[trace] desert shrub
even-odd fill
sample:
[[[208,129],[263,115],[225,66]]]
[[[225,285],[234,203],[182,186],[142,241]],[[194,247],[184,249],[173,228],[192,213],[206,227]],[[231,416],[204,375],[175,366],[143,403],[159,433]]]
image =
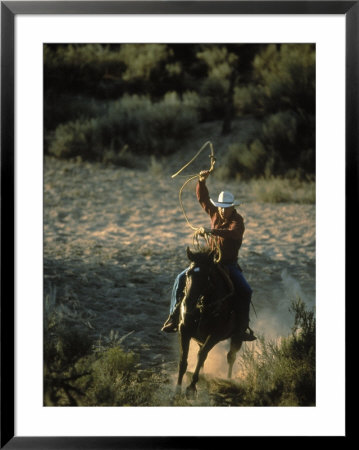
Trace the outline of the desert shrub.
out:
[[[88,119],[105,114],[108,108],[109,102],[105,100],[101,100],[85,96],[64,94],[59,96],[53,93],[48,93],[46,96],[46,100],[44,103],[44,127],[47,132],[55,129],[60,124],[79,119]]]
[[[125,385],[124,381],[129,374],[135,370],[135,367],[138,362],[138,357],[130,352],[125,352],[121,345],[108,348],[96,353],[96,357],[86,361],[89,368],[89,375],[87,379],[83,379],[81,384],[86,387],[86,395],[81,399],[81,403],[100,406],[106,406],[121,405],[118,402],[118,392],[125,389]]]
[[[110,104],[106,114],[90,119],[81,119],[62,124],[56,129],[53,139],[49,147],[49,153],[60,158],[71,158],[79,156],[84,160],[104,161],[110,158],[109,149],[113,154],[113,162],[120,161],[119,154],[126,147],[128,151],[136,153],[165,155],[176,149],[185,139],[189,137],[197,121],[197,114],[194,108],[180,100],[176,94],[172,93],[166,95],[162,101],[153,104],[148,97],[130,96],[125,96],[118,101]]]
[[[315,47],[310,44],[283,44],[279,46],[273,44],[264,47],[254,58],[252,72],[252,81],[246,85],[237,86],[235,90],[234,101],[237,113],[268,114],[280,111],[291,110],[297,112],[301,111],[311,115],[315,115]]]
[[[44,377],[44,405],[51,405],[64,404],[73,405],[77,404],[75,396],[82,393],[74,384],[76,380],[86,375],[86,371],[78,371],[75,367],[77,361],[84,356],[92,354],[92,342],[85,328],[79,319],[76,313],[71,311],[63,305],[57,304],[56,295],[56,289],[50,289],[44,300],[44,340],[43,355],[44,367],[43,371]]]
[[[225,112],[225,104],[224,99],[227,94],[227,90],[226,81],[221,79],[213,78],[206,78],[201,84],[199,90],[200,102],[199,107],[199,111],[200,117],[202,121],[206,121],[218,119],[222,119]]]
[[[45,101],[49,94],[55,94],[59,98],[64,94],[71,93],[94,97],[98,99],[115,99],[125,94],[135,94],[150,95],[152,99],[158,99],[163,96],[166,91],[178,88],[181,93],[186,90],[184,80],[181,76],[182,68],[181,61],[176,60],[173,45],[148,43],[149,44],[113,44],[109,45],[101,44],[48,44],[44,46],[44,77]]]
[[[260,138],[269,156],[272,160],[270,170],[272,175],[285,175],[288,171],[296,169],[298,175],[315,174],[315,127],[314,120],[312,121],[303,115],[294,113],[291,111],[283,111],[271,115],[264,121]]]
[[[263,98],[265,95],[265,89],[263,86],[251,84],[246,85],[239,85],[234,88],[234,96],[233,101],[235,110],[238,115],[249,114],[254,114],[254,115],[263,113]]]
[[[316,185],[314,181],[310,180],[302,180],[276,177],[269,177],[267,178],[261,178],[250,180],[249,185],[249,189],[256,200],[263,202],[273,203],[288,202],[306,204],[314,204],[316,200]]]
[[[65,123],[58,126],[49,147],[49,153],[57,157],[64,158],[69,158],[77,156],[88,155],[88,159],[92,159],[95,158],[97,153],[95,147],[91,143],[93,132],[95,129],[96,119],[84,120],[78,119],[78,120]]]
[[[61,124],[79,121],[84,122],[93,118],[106,114],[108,107],[108,102],[103,100],[98,100],[94,98],[82,96],[65,94],[59,95],[48,93],[45,95],[44,108],[44,150],[45,154],[48,154],[50,145],[54,137],[56,128]]]
[[[228,167],[226,175],[231,178],[249,179],[253,177],[274,176],[295,176],[303,178],[315,173],[315,124],[302,115],[297,114],[292,111],[282,111],[269,116],[263,121],[260,132],[254,134],[244,142],[231,144],[225,153],[224,165]]]
[[[58,92],[79,92],[85,94],[103,98],[116,92],[119,93],[122,89],[123,84],[121,75],[125,69],[125,65],[121,59],[119,52],[112,49],[110,45],[92,44],[66,44],[64,45],[44,45],[44,83],[45,93],[54,89]]]
[[[202,100],[198,93],[193,91],[187,91],[183,93],[182,98],[183,104],[188,107],[195,110],[199,110],[201,108],[201,104]]]
[[[242,179],[246,179],[250,178],[255,174],[264,173],[266,166],[268,162],[267,157],[267,153],[261,141],[257,139],[249,144],[239,143],[231,144],[228,148],[226,155],[224,166],[226,168],[226,172],[221,174],[221,177],[234,178],[238,177]]]
[[[88,67],[98,68],[103,64],[111,64],[121,61],[120,53],[111,51],[109,44],[105,46],[100,44],[67,44],[63,45],[44,45],[44,61],[45,67],[53,68],[55,70],[63,67],[64,65],[72,68],[76,67],[85,70],[90,68]]]
[[[296,115],[289,111],[279,112],[271,115],[264,121],[262,129],[262,138],[264,142],[273,147],[273,149],[277,148],[278,150],[295,144],[295,140],[297,132],[297,120]]]
[[[86,332],[84,325],[76,312],[71,310],[63,304],[57,304],[56,297],[56,288],[50,288],[44,302],[44,360],[50,362],[55,367],[61,369],[71,364],[81,356],[88,354],[91,350],[92,343]]]
[[[167,45],[163,44],[124,44],[120,47],[118,56],[119,60],[125,64],[126,68],[123,74],[123,78],[125,81],[139,79],[149,80],[152,71],[159,67],[161,62],[166,61],[170,55],[171,52]]]
[[[303,177],[315,173],[315,47],[310,44],[283,44],[265,46],[255,57],[253,61],[252,80],[248,84],[236,86],[234,94],[234,105],[238,115],[253,114],[262,118],[263,122],[261,131],[258,135],[248,138],[245,142],[248,154],[255,140],[260,141],[267,154],[267,160],[265,164],[258,162],[253,168],[251,175],[255,176],[268,175],[284,175],[295,170],[297,174]],[[235,166],[240,169],[243,165],[243,160],[249,157],[239,155]],[[232,168],[230,176],[237,176],[236,172]],[[246,175],[250,175],[250,167],[244,166],[247,170]],[[253,158],[257,158],[257,153],[253,147]]]
[[[157,392],[166,380],[163,374],[156,373],[152,370],[141,369],[139,362],[139,357],[135,353],[123,350],[122,342],[128,335],[121,337],[116,332],[111,332],[109,336],[96,343],[95,348],[95,353],[84,361],[80,360],[78,365],[89,367],[89,375],[78,380],[77,384],[80,389],[86,393],[80,400],[82,406],[153,406],[156,402],[155,398]]]
[[[273,45],[266,47],[264,51],[255,57],[253,65],[255,76],[259,83],[266,87],[264,99],[264,107],[267,112],[271,112],[288,109],[301,110],[314,114],[315,112],[315,47],[310,44],[297,44],[299,45],[282,44],[279,50]]]
[[[229,103],[231,103],[232,91],[237,72],[238,51],[232,51],[231,46],[223,45],[210,45],[203,45],[201,49],[197,54],[197,58],[205,64],[207,68],[207,78],[201,81],[199,92],[202,98],[202,104],[201,115],[203,120],[223,119],[227,115]]]
[[[128,388],[129,380],[136,374],[139,357],[133,353],[125,351],[120,344],[116,346],[78,356],[71,364],[63,366],[61,370],[54,371],[51,364],[46,364],[44,373],[45,383],[45,405],[112,406],[116,405],[119,406],[125,402],[126,394]]]
[[[246,376],[242,383],[244,388],[244,403],[259,406],[315,406],[315,375],[316,371],[315,366],[315,334],[315,319],[313,311],[308,311],[301,299],[292,302],[292,310],[295,314],[294,324],[291,335],[276,342],[274,341],[266,342],[262,336],[259,340],[259,349],[255,352],[246,350],[242,357],[242,364]]]

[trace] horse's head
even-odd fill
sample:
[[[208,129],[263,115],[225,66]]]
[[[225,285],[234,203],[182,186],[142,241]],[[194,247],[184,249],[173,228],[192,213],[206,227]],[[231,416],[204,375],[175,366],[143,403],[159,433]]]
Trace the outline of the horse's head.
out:
[[[215,262],[216,251],[209,248],[207,248],[200,250],[196,252],[192,252],[188,246],[187,249],[187,256],[191,263],[195,264],[199,266],[206,266],[212,268]]]
[[[199,300],[210,293],[211,287],[211,274],[215,264],[214,260],[215,256],[215,252],[207,250],[197,252],[193,252],[187,247],[187,256],[191,263],[186,275],[186,281],[184,301],[185,314],[193,314],[196,310]]]

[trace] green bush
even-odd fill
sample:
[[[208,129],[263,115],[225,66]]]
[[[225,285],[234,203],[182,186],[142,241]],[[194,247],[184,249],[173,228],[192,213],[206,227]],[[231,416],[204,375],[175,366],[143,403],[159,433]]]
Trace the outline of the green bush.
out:
[[[263,145],[262,142],[257,139],[250,144],[236,143],[229,146],[226,154],[226,158],[224,166],[227,168],[226,177],[231,178],[239,177],[242,179],[249,179],[255,174],[264,173],[268,160],[268,156],[266,150]]]
[[[173,48],[166,44],[150,44],[45,44],[44,49],[44,86],[46,103],[52,93],[59,98],[69,93],[91,96],[98,99],[115,99],[125,94],[147,94],[156,99],[164,95],[167,90],[175,89],[177,85],[176,80],[181,76],[181,63],[175,59]],[[186,89],[180,89],[181,93]]]
[[[125,96],[118,101],[110,104],[105,114],[91,119],[81,119],[62,124],[56,129],[53,139],[49,147],[49,153],[60,158],[71,158],[80,156],[83,160],[108,161],[112,153],[114,164],[122,159],[117,157],[125,147],[130,152],[138,154],[150,154],[165,155],[176,150],[181,143],[189,137],[197,122],[197,113],[188,100],[182,101],[173,93],[168,93],[161,102],[152,103],[149,98],[136,96]]]
[[[45,133],[56,129],[59,124],[81,119],[88,119],[105,114],[108,109],[109,101],[104,100],[100,100],[90,97],[75,95],[64,94],[60,96],[53,93],[48,93],[46,96],[46,100],[44,103],[44,123]]]
[[[118,51],[112,49],[110,45],[92,44],[78,44],[48,45],[44,44],[44,80],[45,100],[49,92],[62,93],[74,92],[89,95],[100,98],[106,98],[116,92],[118,96],[123,88],[122,74],[125,70],[125,66]]]
[[[214,78],[208,78],[203,81],[200,86],[199,91],[200,101],[199,106],[199,113],[202,121],[208,121],[218,119],[222,119],[225,112],[225,104],[224,99],[227,95],[226,90],[227,89],[225,80],[218,79]]]
[[[270,173],[274,175],[286,175],[287,172],[295,169],[298,175],[315,174],[315,127],[314,120],[312,121],[303,115],[295,113],[292,111],[282,111],[271,115],[264,121],[260,138],[271,159]]]
[[[122,76],[125,81],[135,80],[138,79],[149,80],[152,72],[161,65],[159,63],[166,61],[172,53],[166,44],[122,44],[119,50],[118,56],[119,60],[125,64],[126,68]]]
[[[231,46],[223,45],[209,45],[202,45],[201,51],[197,52],[197,57],[199,61],[203,61],[207,68],[207,78],[201,80],[199,91],[201,98],[201,114],[202,120],[224,119],[228,114],[229,103],[231,105],[232,91],[234,85],[234,81],[237,75],[238,50],[232,51]]]
[[[233,178],[249,179],[254,177],[285,176],[296,176],[304,179],[309,174],[315,174],[315,136],[314,123],[303,116],[290,111],[282,111],[268,116],[263,122],[260,132],[243,143],[236,143],[229,146],[225,155],[224,165],[227,167],[226,176]]]
[[[246,350],[242,357],[243,370],[247,374],[242,382],[244,392],[244,399],[245,403],[258,406],[315,406],[316,378],[316,354],[315,321],[314,312],[306,310],[304,303],[299,299],[292,303],[292,310],[295,314],[295,322],[290,336],[277,342],[266,342],[262,336],[259,340],[259,348],[257,352]]]
[[[272,44],[265,47],[254,57],[252,73],[252,81],[246,85],[236,86],[234,100],[237,113],[268,114],[280,111],[291,110],[297,112],[304,112],[311,115],[315,115],[315,63],[316,55],[314,46],[310,44],[283,44],[279,46]]]
[[[263,105],[266,112],[274,112],[280,110],[292,109],[297,111],[302,110],[312,114],[315,114],[315,47],[310,44],[282,44],[278,50],[278,46],[272,45],[267,46],[260,54],[256,55],[253,63],[254,71],[254,76],[258,84],[265,87],[263,101]]]
[[[103,64],[107,64],[109,65],[114,63],[118,64],[122,59],[119,53],[112,51],[109,45],[93,44],[76,44],[54,45],[48,45],[44,44],[44,61],[45,67],[52,68],[56,70],[65,66],[73,68],[78,68],[82,70],[86,70],[90,67],[94,69],[98,68]]]
[[[253,114],[255,115],[262,114],[264,109],[263,100],[265,93],[265,87],[259,85],[249,84],[247,85],[240,85],[235,87],[234,92],[234,99],[233,99],[235,111],[236,111],[237,115]]]
[[[263,122],[261,133],[251,137],[244,142],[245,146],[242,150],[242,155],[238,154],[237,158],[233,158],[233,151],[229,148],[229,158],[235,167],[229,171],[231,176],[237,176],[239,172],[240,177],[271,175],[284,176],[291,172],[302,177],[315,173],[315,47],[310,44],[284,44],[266,46],[254,57],[251,83],[244,85],[236,86],[234,96],[234,103],[237,114],[253,114],[261,118]],[[265,149],[266,155],[266,162],[262,152],[259,148]],[[249,151],[253,153],[252,159],[248,155]]]
[[[114,347],[106,349],[96,354],[96,358],[87,361],[90,374],[87,380],[82,380],[82,384],[86,387],[86,395],[81,399],[81,403],[99,406],[106,406],[121,405],[120,397],[119,393],[125,389],[126,385],[124,381],[131,373],[135,371],[135,367],[138,362],[138,357],[130,352],[125,352],[122,347],[119,345]]]
[[[60,124],[57,128],[49,149],[49,153],[60,158],[69,158],[77,156],[88,155],[88,159],[92,159],[96,157],[97,153],[95,146],[91,142],[94,135],[94,131],[96,128],[96,119],[84,120],[78,120],[69,122],[64,124]]]

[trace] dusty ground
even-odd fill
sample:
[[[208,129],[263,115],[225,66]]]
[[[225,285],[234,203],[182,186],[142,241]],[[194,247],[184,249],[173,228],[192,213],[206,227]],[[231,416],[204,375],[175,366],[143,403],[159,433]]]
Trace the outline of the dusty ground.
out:
[[[66,304],[86,324],[94,337],[107,337],[112,329],[122,336],[132,332],[123,342],[124,347],[140,353],[142,366],[156,366],[175,374],[178,354],[177,335],[165,335],[159,330],[167,317],[172,283],[177,273],[187,266],[185,248],[192,243],[192,231],[187,225],[179,207],[178,190],[186,178],[170,178],[186,161],[186,156],[178,155],[165,161],[148,161],[148,169],[127,169],[96,164],[67,162],[45,158],[44,177],[44,263],[45,293],[56,288],[56,302]],[[257,334],[270,338],[287,335],[293,323],[293,318],[289,311],[290,302],[298,295],[311,307],[315,304],[315,205],[281,204],[265,204],[254,201],[245,185],[235,182],[223,184],[213,176],[207,181],[210,192],[215,198],[222,189],[230,190],[244,203],[238,208],[245,221],[246,229],[240,255],[240,263],[254,292],[251,325]],[[206,226],[210,222],[195,199],[194,182],[187,185],[183,199],[191,223],[195,226]],[[213,350],[206,365],[205,371],[222,377],[226,372],[225,351],[227,343],[221,343]],[[198,168],[190,167],[185,174],[195,174]],[[201,163],[203,169],[209,166],[205,156]],[[189,369],[193,368],[194,355],[192,350]]]

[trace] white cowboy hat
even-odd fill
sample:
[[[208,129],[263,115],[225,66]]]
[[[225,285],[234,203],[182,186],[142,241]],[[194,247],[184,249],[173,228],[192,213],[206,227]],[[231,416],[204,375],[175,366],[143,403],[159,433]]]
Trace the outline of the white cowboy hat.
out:
[[[239,206],[240,202],[239,201],[235,201],[234,198],[233,194],[227,191],[223,191],[219,194],[218,201],[219,202],[216,202],[211,199],[210,200],[213,205],[220,208],[225,208],[233,206]]]

